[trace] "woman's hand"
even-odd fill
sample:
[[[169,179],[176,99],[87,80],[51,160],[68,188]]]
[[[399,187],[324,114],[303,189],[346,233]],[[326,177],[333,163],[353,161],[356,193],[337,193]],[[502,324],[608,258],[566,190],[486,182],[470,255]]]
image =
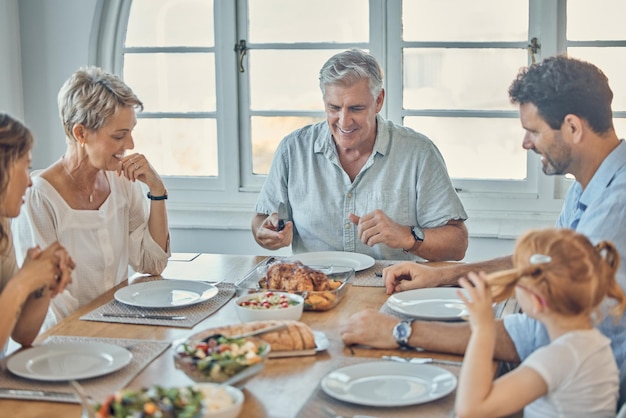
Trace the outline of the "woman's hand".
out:
[[[132,182],[138,180],[147,185],[150,191],[153,196],[164,196],[167,192],[165,186],[161,178],[154,168],[151,165],[143,154],[135,153],[134,154],[126,155],[120,162],[120,166],[118,170],[118,175],[123,175]]]
[[[59,242],[55,242],[43,251],[37,246],[28,250],[22,267],[15,276],[15,279],[24,280],[28,288],[29,293],[38,292],[40,295],[48,289],[52,292],[51,297],[63,291],[68,284],[72,281],[71,273],[75,266],[74,262],[65,249]]]

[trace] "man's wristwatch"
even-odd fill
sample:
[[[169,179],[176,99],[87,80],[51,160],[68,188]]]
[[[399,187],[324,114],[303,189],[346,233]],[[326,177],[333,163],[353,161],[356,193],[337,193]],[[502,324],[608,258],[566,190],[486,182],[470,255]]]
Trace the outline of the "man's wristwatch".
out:
[[[415,348],[408,344],[408,342],[412,332],[412,324],[413,320],[405,320],[407,321],[402,321],[397,324],[393,329],[393,336],[399,346],[403,348]]]
[[[415,243],[419,242],[423,242],[425,237],[423,229],[419,226],[410,226],[410,231],[415,241],[414,245],[411,248],[402,250],[406,253],[409,253],[415,247]]]

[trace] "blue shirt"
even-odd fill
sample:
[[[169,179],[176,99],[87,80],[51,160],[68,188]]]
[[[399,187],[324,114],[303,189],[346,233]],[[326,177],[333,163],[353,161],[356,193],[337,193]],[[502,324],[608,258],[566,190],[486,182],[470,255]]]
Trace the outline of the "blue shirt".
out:
[[[277,147],[270,171],[258,198],[255,209],[257,213],[270,214],[277,211],[279,202],[284,202],[294,226],[292,249],[294,253],[317,251],[346,251],[367,254],[377,259],[416,259],[415,255],[407,255],[400,249],[393,249],[383,244],[370,247],[359,241],[357,227],[349,219],[350,212],[360,216],[379,208],[400,225],[418,225],[426,229],[445,225],[451,220],[466,220],[467,215],[449,177],[443,158],[434,144],[426,136],[386,120],[377,115],[377,134],[373,151],[353,182],[340,164],[335,144],[326,121],[304,127],[286,136]]]
[[[571,186],[556,224],[556,228],[571,228],[588,237],[592,243],[596,244],[601,241],[612,241],[620,255],[620,265],[617,274],[617,280],[622,289],[626,291],[626,143],[621,139],[619,146],[606,157],[583,192],[581,184],[576,182]],[[546,329],[541,323],[523,314],[507,315],[504,319],[505,328],[515,344],[519,356],[522,361],[536,349],[550,342]],[[623,366],[626,359],[626,315],[616,324],[613,316],[608,316],[598,325],[598,329],[611,340],[611,344],[618,366]]]

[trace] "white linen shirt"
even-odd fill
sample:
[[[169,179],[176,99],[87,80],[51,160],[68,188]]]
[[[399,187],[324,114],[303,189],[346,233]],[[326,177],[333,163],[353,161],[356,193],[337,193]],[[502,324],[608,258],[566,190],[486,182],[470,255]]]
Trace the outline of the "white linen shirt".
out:
[[[72,281],[63,293],[52,299],[51,307],[58,321],[126,279],[129,265],[137,272],[159,275],[166,266],[170,252],[162,249],[151,237],[148,227],[149,210],[148,201],[139,183],[133,183],[111,171],[105,172],[112,192],[98,210],[76,210],[71,208],[51,184],[39,176],[39,171],[32,174],[33,185],[25,194],[25,203],[19,216],[13,220],[13,230],[17,259],[23,259],[28,248],[39,244],[44,249],[57,240],[63,245],[77,264],[72,274]],[[45,328],[52,325],[47,318]]]
[[[620,255],[620,265],[616,277],[621,289],[626,290],[626,143],[621,139],[619,146],[606,157],[583,192],[580,183],[575,182],[569,190],[555,228],[570,228],[588,237],[594,245],[606,239],[614,244]],[[539,322],[523,314],[505,315],[503,324],[514,343],[519,356],[522,361],[538,348],[549,343],[549,338],[545,327]],[[617,363],[622,369],[626,367],[626,314],[615,324],[613,316],[608,316],[599,323],[598,328],[604,335],[611,339],[611,344]],[[604,304],[605,309],[612,302],[607,299]]]
[[[381,244],[370,247],[359,241],[357,227],[349,219],[350,212],[361,216],[379,208],[400,225],[418,225],[425,229],[445,226],[451,220],[467,220],[467,215],[448,175],[444,160],[436,146],[425,136],[410,129],[385,120],[377,114],[377,133],[373,151],[353,182],[341,166],[334,141],[326,121],[304,127],[286,136],[277,147],[269,173],[258,198],[255,208],[257,213],[270,214],[277,211],[280,202],[284,203],[288,211],[289,219],[295,224],[291,251],[298,253],[317,251],[346,251],[366,254],[378,259],[404,260],[421,258]]]
[[[0,292],[4,291],[5,288],[9,281],[17,274],[18,266],[13,245],[10,228],[6,228],[10,225],[4,218],[0,218],[0,222],[4,223],[5,230],[8,234],[5,252],[0,253]],[[0,359],[6,355],[8,341],[4,346],[0,346]]]
[[[577,418],[604,418],[615,417],[619,383],[617,366],[610,347],[610,341],[596,329],[580,330],[569,332],[559,337],[549,344],[534,351],[521,365],[531,368],[541,375],[547,386],[549,393],[524,407],[524,418]]]

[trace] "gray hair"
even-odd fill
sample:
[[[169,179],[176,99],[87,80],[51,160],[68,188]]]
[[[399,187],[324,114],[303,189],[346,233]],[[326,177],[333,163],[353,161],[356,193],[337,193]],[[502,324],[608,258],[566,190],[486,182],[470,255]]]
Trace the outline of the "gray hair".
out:
[[[58,104],[60,116],[66,135],[68,139],[75,139],[72,132],[73,127],[77,124],[81,124],[91,131],[95,131],[105,125],[112,116],[116,115],[120,108],[131,106],[143,111],[143,104],[129,87],[120,78],[97,67],[82,67],[72,75],[63,85],[58,94]]]
[[[320,71],[319,79],[322,93],[325,94],[325,87],[330,84],[341,84],[349,86],[365,78],[369,80],[369,87],[372,95],[376,100],[383,88],[383,72],[377,60],[371,55],[359,49],[351,49],[334,55],[325,63]]]

